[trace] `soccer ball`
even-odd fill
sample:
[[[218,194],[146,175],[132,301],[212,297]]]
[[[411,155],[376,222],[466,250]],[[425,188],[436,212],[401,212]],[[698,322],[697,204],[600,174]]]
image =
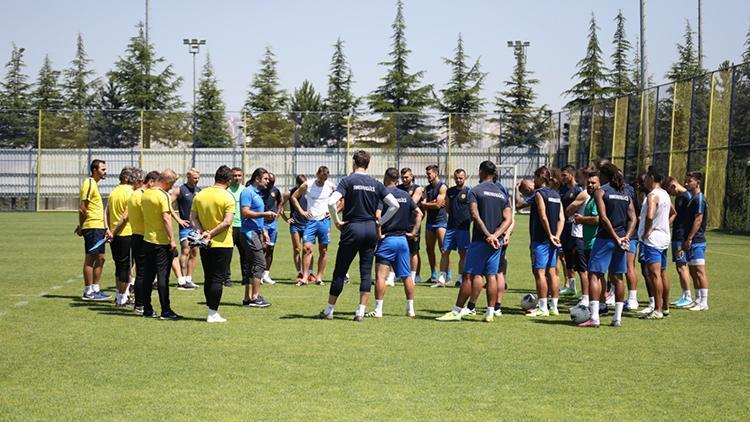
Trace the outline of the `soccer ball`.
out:
[[[591,314],[589,308],[580,304],[573,307],[569,309],[571,320],[576,324],[580,324],[587,321],[591,318]]]
[[[536,295],[529,293],[523,296],[520,303],[520,307],[525,310],[529,310],[534,308],[537,306],[538,300],[536,296]]]

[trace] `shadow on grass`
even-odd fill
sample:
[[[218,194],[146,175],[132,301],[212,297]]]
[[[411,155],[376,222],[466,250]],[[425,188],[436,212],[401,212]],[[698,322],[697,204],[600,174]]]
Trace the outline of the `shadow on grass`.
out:
[[[578,328],[571,320],[554,319],[534,318],[530,320],[532,321],[531,322],[539,324],[560,325],[565,325],[565,326]]]

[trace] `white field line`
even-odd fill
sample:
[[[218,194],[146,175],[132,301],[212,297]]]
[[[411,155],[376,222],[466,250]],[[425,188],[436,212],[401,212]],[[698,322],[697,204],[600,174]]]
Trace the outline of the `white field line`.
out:
[[[29,302],[27,301],[20,301],[16,303],[15,302],[14,306],[19,307],[24,306],[29,304]]]

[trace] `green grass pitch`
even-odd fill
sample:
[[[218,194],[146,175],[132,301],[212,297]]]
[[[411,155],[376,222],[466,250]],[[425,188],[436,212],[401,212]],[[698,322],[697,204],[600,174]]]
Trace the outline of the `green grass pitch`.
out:
[[[441,324],[433,319],[451,308],[457,289],[433,289],[418,284],[416,296],[417,320],[403,317],[405,302],[400,286],[388,290],[385,300],[386,318],[357,324],[350,320],[358,297],[356,264],[350,272],[355,283],[346,286],[338,304],[336,321],[309,320],[324,307],[329,287],[295,287],[288,228],[282,223],[272,276],[280,283],[263,287],[262,294],[274,304],[268,309],[241,308],[242,287],[225,288],[220,311],[229,321],[225,324],[206,324],[203,291],[171,291],[174,310],[188,318],[178,322],[147,320],[113,308],[111,303],[81,302],[82,240],[71,233],[77,219],[74,213],[0,213],[0,232],[5,240],[0,258],[0,420],[100,419],[217,420],[273,419],[338,420],[366,419],[463,420],[608,418],[630,420],[691,419],[747,420],[750,414],[750,320],[748,316],[750,272],[750,238],[711,232],[707,252],[711,310],[699,313],[676,310],[664,321],[643,321],[626,314],[622,328],[579,329],[570,323],[566,309],[573,301],[564,302],[561,316],[536,321],[523,317],[518,307],[520,296],[533,288],[528,252],[527,219],[521,216],[509,250],[509,290],[504,303],[505,315],[488,324],[475,320]],[[103,286],[112,293],[113,267],[108,253]],[[673,297],[680,293],[675,271],[670,269]],[[643,304],[647,296],[641,279],[638,296]],[[234,254],[232,274],[239,275],[238,257]],[[430,274],[423,250],[423,277]],[[335,257],[337,233],[334,228],[332,250]],[[203,284],[200,268],[193,279]],[[330,259],[327,279],[334,268]]]

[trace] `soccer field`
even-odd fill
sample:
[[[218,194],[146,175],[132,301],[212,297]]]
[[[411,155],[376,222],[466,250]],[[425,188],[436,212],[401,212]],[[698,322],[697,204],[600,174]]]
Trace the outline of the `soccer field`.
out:
[[[329,286],[295,287],[288,230],[282,222],[272,275],[279,283],[261,290],[273,306],[266,309],[241,308],[242,287],[225,288],[220,311],[229,321],[225,324],[207,324],[202,288],[196,291],[170,290],[174,309],[186,319],[174,322],[143,319],[105,303],[81,302],[82,240],[71,233],[77,222],[75,213],[0,213],[0,230],[8,241],[0,254],[0,419],[166,419],[170,420],[283,419],[329,420],[378,419],[450,420],[615,418],[628,420],[687,419],[747,420],[750,415],[750,320],[748,313],[750,238],[709,232],[707,254],[711,308],[707,313],[676,310],[664,321],[642,321],[626,313],[622,328],[579,329],[570,322],[566,311],[572,300],[564,301],[561,316],[534,320],[524,317],[518,306],[521,295],[534,289],[529,268],[527,218],[521,216],[509,250],[509,291],[504,302],[504,315],[488,325],[478,317],[458,323],[439,323],[433,319],[451,308],[457,291],[453,288],[431,289],[425,284],[416,286],[417,319],[403,317],[405,302],[400,285],[387,291],[384,320],[350,321],[358,297],[356,265],[350,271],[354,284],[346,285],[332,322],[309,319],[324,307]],[[103,287],[113,294],[113,267],[108,250]],[[338,235],[335,229],[327,276],[330,280]],[[673,297],[680,295],[676,273],[670,269]],[[648,299],[641,279],[638,293],[642,304]],[[425,251],[421,276],[430,276]],[[232,272],[238,278],[238,258],[235,253]],[[203,287],[201,270],[193,278]]]

